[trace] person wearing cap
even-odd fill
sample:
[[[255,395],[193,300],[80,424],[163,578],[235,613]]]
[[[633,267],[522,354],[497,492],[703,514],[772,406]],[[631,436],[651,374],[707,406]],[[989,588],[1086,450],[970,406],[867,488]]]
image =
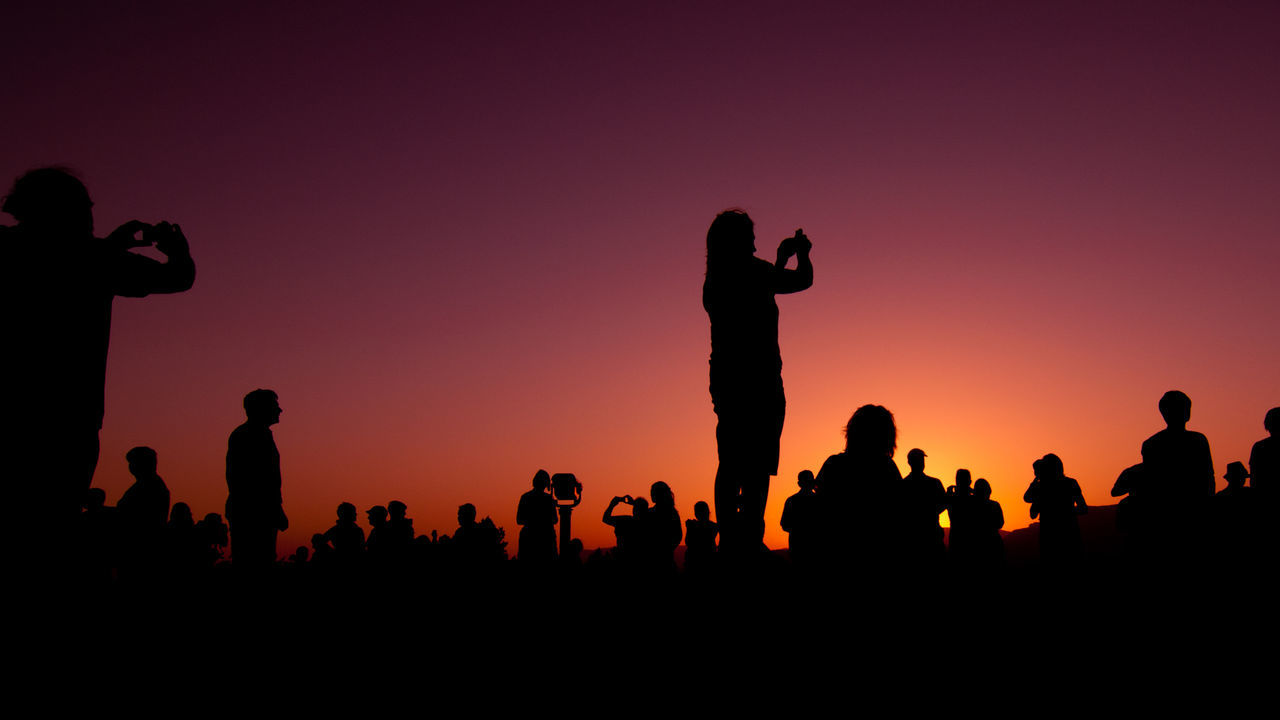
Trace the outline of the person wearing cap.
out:
[[[1254,537],[1257,527],[1258,514],[1256,489],[1245,484],[1251,475],[1242,462],[1234,461],[1228,464],[1224,477],[1228,486],[1215,494],[1213,501],[1214,540],[1220,552],[1237,555],[1242,551],[1249,551],[1254,549],[1250,539]]]
[[[905,563],[922,568],[936,567],[945,560],[945,547],[944,534],[939,522],[940,513],[947,508],[947,496],[941,480],[924,474],[926,452],[916,447],[908,452],[907,459],[910,472],[903,480],[903,558]]]

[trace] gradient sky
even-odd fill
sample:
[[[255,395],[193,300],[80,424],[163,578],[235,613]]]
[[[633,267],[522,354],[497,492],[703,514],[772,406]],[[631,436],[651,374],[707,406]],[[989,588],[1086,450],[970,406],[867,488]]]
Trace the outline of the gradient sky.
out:
[[[760,255],[801,226],[813,241],[814,288],[779,300],[788,419],[767,515],[769,544],[786,546],[777,518],[798,474],[843,447],[842,427],[856,406],[877,402],[896,413],[901,468],[912,446],[928,451],[928,471],[948,484],[959,466],[991,481],[1011,529],[1030,522],[1022,499],[1033,459],[1055,451],[1095,505],[1158,428],[1157,398],[1176,387],[1194,399],[1191,427],[1208,435],[1218,476],[1263,436],[1262,415],[1280,402],[1280,282],[1280,7],[1274,3],[980,2],[727,3],[349,3],[26,3],[5,10],[0,46],[7,102],[0,116],[0,175],[59,162],[79,169],[94,197],[100,234],[131,218],[182,223],[199,269],[190,293],[116,302],[98,484],[114,504],[130,482],[123,455],[134,444],[154,447],[171,494],[200,514],[223,510],[226,435],[243,420],[241,397],[258,386],[278,390],[285,413],[276,430],[292,527],[278,546],[283,554],[333,523],[335,505],[406,501],[418,532],[452,532],[457,505],[470,500],[516,538],[515,505],[537,469],[576,472],[586,489],[574,528],[589,548],[614,542],[599,518],[609,498],[667,480],[686,519],[696,500],[711,500],[716,453],[708,380],[709,326],[700,302],[707,225],[719,210],[740,205],[756,219]]]

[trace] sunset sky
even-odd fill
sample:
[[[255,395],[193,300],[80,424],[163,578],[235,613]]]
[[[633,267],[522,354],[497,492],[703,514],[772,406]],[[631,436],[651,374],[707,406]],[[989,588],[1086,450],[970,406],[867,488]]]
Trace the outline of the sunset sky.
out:
[[[276,431],[291,527],[278,545],[282,555],[332,524],[337,503],[407,502],[418,533],[453,532],[457,505],[470,501],[505,528],[515,553],[515,505],[537,469],[576,473],[586,489],[574,528],[588,548],[614,544],[600,518],[609,498],[667,480],[686,519],[697,500],[711,501],[717,453],[708,383],[709,325],[700,303],[707,225],[722,208],[743,207],[756,219],[759,254],[771,260],[778,241],[801,227],[813,241],[814,287],[779,300],[787,411],[780,468],[769,498],[767,543],[786,546],[777,518],[798,474],[843,447],[842,427],[859,404],[885,404],[898,419],[900,468],[912,446],[928,452],[928,472],[950,484],[958,467],[991,481],[1010,530],[1030,522],[1022,497],[1034,458],[1055,451],[1093,504],[1110,504],[1109,487],[1162,423],[1155,404],[1166,389],[1183,389],[1194,401],[1190,427],[1209,436],[1218,478],[1262,436],[1264,412],[1280,403],[1280,5],[1268,2],[470,3],[20,3],[4,11],[0,34],[6,103],[0,115],[0,181],[49,163],[76,167],[92,193],[100,235],[129,219],[181,222],[199,268],[195,288],[181,295],[116,300],[98,484],[114,505],[130,482],[123,454],[134,445],[151,445],[173,496],[198,514],[223,510],[225,445],[249,389],[275,388],[285,411]]]

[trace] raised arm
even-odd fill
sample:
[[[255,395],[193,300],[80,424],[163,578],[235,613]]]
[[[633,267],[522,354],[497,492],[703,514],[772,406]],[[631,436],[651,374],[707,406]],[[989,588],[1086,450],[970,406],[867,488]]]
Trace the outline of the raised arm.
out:
[[[153,242],[157,250],[166,256],[167,261],[163,263],[141,255],[117,250],[113,255],[115,261],[111,277],[114,294],[127,297],[141,297],[154,293],[177,293],[190,289],[194,284],[195,266],[189,251],[188,242],[179,225],[163,222],[153,227],[137,221],[129,221],[106,238],[119,248],[148,246]],[[143,242],[132,240],[140,229],[143,234]]]
[[[778,249],[777,259],[774,265],[775,273],[775,294],[785,294],[799,292],[811,287],[813,282],[813,267],[809,256],[812,244],[799,228],[794,236],[783,240]],[[786,264],[793,254],[797,259],[797,267],[793,270],[786,269]]]
[[[605,511],[602,519],[605,524],[611,526],[616,526],[616,521],[612,514],[614,509],[619,503],[623,501],[623,497],[615,496],[610,502]]]

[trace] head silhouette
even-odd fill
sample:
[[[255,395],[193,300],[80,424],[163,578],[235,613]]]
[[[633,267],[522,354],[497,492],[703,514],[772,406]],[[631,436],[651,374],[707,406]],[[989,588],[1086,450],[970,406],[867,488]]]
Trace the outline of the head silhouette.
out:
[[[29,171],[17,179],[3,202],[3,211],[14,217],[21,226],[28,227],[43,233],[84,237],[91,237],[93,232],[92,202],[85,186],[69,169],[61,167],[46,167]]]
[[[1276,407],[1269,410],[1266,414],[1264,420],[1264,429],[1273,435],[1280,429],[1280,407]]]
[[[633,510],[633,515],[641,515],[649,509],[649,501],[642,497],[635,497],[632,504]]]
[[[193,514],[188,504],[184,502],[175,502],[171,509],[169,521],[171,525],[182,527],[194,527],[194,519]]]
[[[380,505],[375,505],[366,512],[368,520],[371,526],[377,527],[386,523],[388,514],[388,509]]]
[[[1169,428],[1184,428],[1189,420],[1191,411],[1191,400],[1186,394],[1176,390],[1164,393],[1158,404],[1159,410]]]
[[[1234,461],[1228,464],[1224,478],[1230,487],[1238,487],[1243,485],[1248,477],[1249,479],[1249,474],[1243,463],[1238,461]]]
[[[724,211],[717,215],[710,227],[707,236],[707,259],[708,271],[715,267],[749,258],[755,253],[754,223],[744,210],[733,208]]]
[[[816,487],[817,481],[812,471],[806,469],[801,471],[798,475],[797,480],[798,486],[803,490],[808,491]]]
[[[892,457],[896,448],[896,428],[892,413],[881,405],[864,405],[855,411],[845,428],[846,440],[846,452],[858,455]]]
[[[989,499],[992,493],[992,489],[988,481],[984,478],[980,478],[975,481],[973,486],[974,494],[977,498],[984,500]]]
[[[101,509],[105,506],[106,500],[106,494],[104,490],[100,488],[91,488],[87,491],[85,507],[90,510],[96,510]]]
[[[353,523],[357,521],[357,509],[355,505],[349,502],[342,502],[337,508],[337,516],[339,520],[344,522]]]
[[[972,480],[970,471],[966,469],[957,469],[955,477],[955,483],[958,487],[969,488],[971,485]]]
[[[703,522],[709,521],[710,517],[710,509],[708,503],[704,501],[698,501],[694,507],[694,516],[698,521]]]
[[[650,492],[654,507],[669,508],[674,507],[675,503],[674,495],[668,484],[662,481],[658,481],[651,485]]]
[[[926,453],[918,448],[910,450],[907,456],[908,465],[913,472],[923,472],[925,464]]]
[[[1041,469],[1045,477],[1054,478],[1063,477],[1065,473],[1062,460],[1055,454],[1050,453],[1043,457],[1041,461]]]
[[[457,513],[457,518],[459,526],[464,527],[474,525],[476,521],[477,511],[476,507],[470,503],[466,503],[459,506]]]
[[[282,411],[279,405],[277,394],[273,391],[264,389],[257,389],[247,394],[244,398],[243,403],[247,418],[256,424],[272,425],[278,423]]]
[[[533,488],[541,492],[546,492],[550,486],[550,475],[546,470],[539,469],[533,478],[532,483]]]
[[[388,502],[387,509],[389,517],[393,520],[403,520],[407,513],[407,507],[405,503],[397,500]]]
[[[148,447],[141,446],[133,448],[125,454],[130,473],[139,479],[155,477],[156,473],[158,460],[156,451]]]

